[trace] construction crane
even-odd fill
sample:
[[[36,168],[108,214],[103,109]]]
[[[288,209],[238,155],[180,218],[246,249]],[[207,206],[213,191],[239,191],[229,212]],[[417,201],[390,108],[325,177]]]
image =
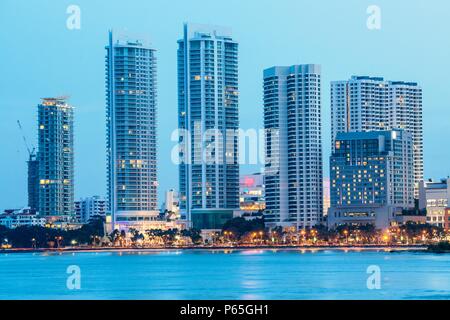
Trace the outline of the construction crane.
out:
[[[31,147],[33,148],[31,149],[26,138],[25,134],[24,134],[22,126],[19,120],[17,120],[17,123],[20,130],[22,134],[22,138],[23,140],[29,155],[30,159],[35,156],[35,147]]]

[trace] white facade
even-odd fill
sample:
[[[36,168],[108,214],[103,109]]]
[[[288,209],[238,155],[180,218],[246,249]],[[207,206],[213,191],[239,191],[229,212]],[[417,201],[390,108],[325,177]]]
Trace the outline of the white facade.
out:
[[[107,202],[105,199],[98,196],[91,197],[85,198],[75,201],[75,213],[78,221],[85,224],[89,222],[92,217],[99,216],[105,217],[107,209]]]
[[[178,215],[179,211],[179,200],[178,193],[173,189],[171,189],[165,192],[165,201],[163,207],[163,211],[165,211],[174,213]]]
[[[23,226],[39,226],[44,227],[47,221],[45,217],[39,216],[38,214],[34,213],[28,208],[17,210],[7,210],[2,214],[0,216],[0,225],[4,226],[8,228],[12,229]]]
[[[265,166],[266,203],[265,218],[269,227],[278,225],[302,228],[312,227],[321,221],[323,210],[323,175],[321,121],[321,65],[297,65],[286,67],[274,67],[264,70],[264,126],[266,131]]]
[[[444,227],[445,225],[445,212],[446,208],[449,208],[450,200],[450,178],[439,181],[432,181],[434,180],[423,181],[420,183],[419,194],[419,209],[426,209],[427,213],[427,223],[437,226]]]
[[[158,218],[159,212],[157,201],[157,155],[156,144],[157,140],[156,131],[157,122],[156,107],[156,63],[155,50],[146,41],[139,39],[132,39],[127,36],[117,36],[110,31],[106,60],[107,132],[108,182],[108,205],[113,221],[113,226],[117,229],[127,229],[131,227],[145,230],[145,224]]]
[[[190,221],[197,221],[192,217],[194,213],[206,212],[210,216],[225,210],[231,212],[239,207],[239,175],[238,152],[238,137],[235,131],[239,128],[238,109],[238,43],[233,40],[230,29],[222,27],[205,25],[185,24],[183,38],[178,41],[178,112],[180,140],[180,164],[179,169],[180,189],[180,208],[182,217]],[[202,157],[206,154],[208,159]]]
[[[323,181],[323,216],[327,216],[328,215],[328,211],[330,207],[331,200],[330,199],[330,179],[328,178],[324,178]]]
[[[331,82],[332,148],[338,132],[352,132],[403,129],[412,134],[414,166],[414,196],[418,198],[419,183],[423,178],[423,135],[422,112],[422,88],[415,82],[387,81],[380,77],[354,76],[349,80]]]

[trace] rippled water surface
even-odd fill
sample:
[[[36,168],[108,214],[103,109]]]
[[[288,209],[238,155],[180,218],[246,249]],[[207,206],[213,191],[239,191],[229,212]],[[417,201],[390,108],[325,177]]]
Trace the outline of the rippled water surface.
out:
[[[231,251],[191,250],[178,251],[84,252],[56,254],[34,253],[0,254],[0,299],[450,299],[450,255],[406,252],[393,253],[382,251],[348,251],[334,250],[324,251],[278,250],[235,250]],[[367,285],[367,268],[372,265],[379,266],[381,273],[381,290],[368,290]],[[81,290],[71,290],[67,289],[67,267],[77,265],[81,271]]]

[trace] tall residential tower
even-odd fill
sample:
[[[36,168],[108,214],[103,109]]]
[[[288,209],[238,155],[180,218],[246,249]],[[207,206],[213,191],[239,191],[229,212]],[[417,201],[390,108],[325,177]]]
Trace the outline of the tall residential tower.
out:
[[[266,132],[266,163],[265,167],[266,203],[265,217],[268,226],[294,226],[298,228],[305,228],[313,226],[321,221],[323,209],[323,188],[321,118],[321,69],[320,65],[295,65],[287,67],[274,67],[264,70],[264,125]]]
[[[111,31],[109,37],[109,44],[106,48],[106,83],[107,119],[108,197],[108,209],[111,214],[114,228],[119,229],[126,229],[131,227],[145,229],[146,222],[156,220],[159,213],[157,206],[157,185],[156,120],[156,62],[155,51],[147,42],[137,39],[132,39],[125,36],[117,36]]]
[[[355,132],[402,129],[412,134],[413,146],[415,195],[417,199],[419,182],[423,179],[423,135],[422,112],[422,89],[416,82],[386,81],[381,77],[354,76],[348,81],[332,81],[331,86],[332,146],[338,132]]]
[[[68,104],[65,97],[60,97],[56,98],[44,98],[38,106],[38,126],[39,124],[38,137],[39,195],[39,214],[45,216],[49,216],[69,218],[73,217],[74,213],[73,203],[74,201],[74,160],[73,113],[73,107]]]
[[[233,210],[239,209],[239,185],[238,140],[236,133],[239,124],[238,117],[238,43],[233,40],[230,30],[222,27],[184,24],[184,37],[178,41],[178,109],[180,136],[180,207],[182,214],[198,228],[217,229],[227,220],[232,218]]]

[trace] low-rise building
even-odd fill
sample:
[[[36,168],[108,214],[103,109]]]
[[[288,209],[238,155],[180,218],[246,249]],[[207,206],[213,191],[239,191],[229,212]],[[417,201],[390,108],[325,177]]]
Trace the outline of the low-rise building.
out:
[[[181,230],[189,228],[189,222],[182,220],[166,220],[163,216],[159,216],[154,219],[149,220],[145,220],[145,224],[138,224],[130,225],[122,223],[114,225],[112,222],[111,216],[106,216],[105,227],[106,232],[109,233],[113,232],[115,229],[121,231],[129,232],[130,228],[135,229],[140,232],[144,233],[148,230],[165,230],[176,229]]]
[[[265,200],[265,194],[264,175],[261,173],[257,173],[253,174],[241,175],[240,180],[240,210],[245,213],[260,212],[265,209],[266,205]]]
[[[445,179],[441,179],[440,181],[429,180],[425,181],[421,181],[419,185],[419,209],[426,209],[427,215],[427,222],[435,226],[441,227],[445,227],[445,218],[446,210],[449,206],[450,200],[450,178]]]
[[[259,219],[262,219],[263,217],[263,213],[261,212],[244,212],[238,217],[241,217],[248,221]]]
[[[46,218],[38,215],[35,211],[28,208],[21,209],[9,209],[5,210],[3,214],[0,214],[0,225],[4,226],[11,229],[24,226],[39,226],[44,227],[46,224]]]
[[[162,206],[162,212],[166,213],[167,214],[173,214],[178,218],[176,219],[180,218],[179,211],[179,197],[178,193],[173,189],[171,189],[165,192],[165,200]]]
[[[147,230],[166,230],[175,229],[182,230],[187,229],[187,225],[186,222],[182,221],[171,221],[159,220],[155,220],[147,223]]]
[[[416,215],[400,214],[395,217],[395,222],[396,220],[397,225],[403,225],[408,223],[421,224],[425,224],[427,223],[426,216],[422,215]]]
[[[444,227],[445,231],[449,231],[450,229],[450,208],[446,208],[445,212],[444,223]]]
[[[85,224],[88,223],[91,218],[95,216],[99,216],[104,217],[106,216],[107,204],[106,200],[104,198],[97,196],[92,196],[94,197],[83,198],[79,200],[74,202],[75,210],[75,214],[78,222]]]
[[[242,211],[226,209],[222,209],[196,209],[191,210],[192,227],[195,229],[201,230],[205,229],[210,230],[221,230],[225,223],[235,217],[241,215]]]

